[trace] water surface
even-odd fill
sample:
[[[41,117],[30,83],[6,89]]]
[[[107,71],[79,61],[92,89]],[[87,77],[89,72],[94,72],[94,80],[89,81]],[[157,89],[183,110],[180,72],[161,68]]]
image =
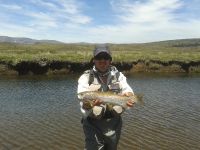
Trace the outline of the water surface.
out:
[[[79,108],[79,104],[76,95],[77,82],[78,76],[54,77],[50,78],[42,76],[43,77],[11,78],[0,78],[0,150],[81,150],[84,146],[84,137],[80,121],[81,115]],[[157,149],[164,150],[200,150],[200,90],[200,76],[179,75],[171,76],[167,75],[163,76],[147,75],[143,74],[141,75],[128,76],[128,81],[135,92],[144,94],[145,106],[138,105],[123,114],[123,126],[122,133],[118,150],[153,150]]]

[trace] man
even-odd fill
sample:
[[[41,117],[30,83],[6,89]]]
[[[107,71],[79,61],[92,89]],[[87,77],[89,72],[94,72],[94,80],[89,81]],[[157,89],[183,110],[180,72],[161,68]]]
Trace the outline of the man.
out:
[[[116,150],[118,142],[120,137],[122,124],[121,115],[123,111],[122,107],[117,105],[113,106],[105,105],[102,101],[98,100],[93,100],[93,107],[89,108],[85,103],[80,103],[81,107],[81,111],[83,115],[82,123],[85,136],[85,150]],[[126,77],[113,66],[111,66],[112,58],[111,54],[108,47],[104,46],[99,46],[95,48],[94,53],[93,61],[94,65],[92,69],[84,72],[81,76],[78,81],[78,89],[77,93],[88,91],[101,91],[103,92],[110,91],[127,96],[131,96],[134,94],[133,91],[126,81]],[[134,105],[132,101],[128,101],[127,106],[131,107]]]

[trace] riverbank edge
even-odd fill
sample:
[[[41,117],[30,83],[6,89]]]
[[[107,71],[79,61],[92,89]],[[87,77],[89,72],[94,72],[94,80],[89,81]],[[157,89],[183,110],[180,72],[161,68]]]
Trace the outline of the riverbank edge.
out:
[[[92,65],[90,62],[80,62],[58,61],[41,61],[37,62],[29,61],[22,61],[22,62],[15,64],[10,63],[6,62],[0,62],[0,75],[53,75],[66,74],[81,73],[86,70],[90,69]],[[156,72],[160,73],[164,72],[173,73],[200,73],[200,61],[192,61],[188,62],[176,61],[167,61],[167,62],[156,60],[137,60],[139,61],[127,62],[113,62],[112,64],[116,66],[118,70],[126,73],[143,72]]]

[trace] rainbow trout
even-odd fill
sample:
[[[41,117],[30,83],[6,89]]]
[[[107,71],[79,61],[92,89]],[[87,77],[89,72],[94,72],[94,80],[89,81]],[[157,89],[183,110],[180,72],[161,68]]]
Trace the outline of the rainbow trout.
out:
[[[129,97],[113,93],[114,92],[106,92],[92,91],[88,91],[86,92],[82,92],[78,94],[78,96],[81,101],[86,103],[92,107],[93,100],[97,100],[97,99],[102,101],[105,104],[114,105],[112,106],[117,105],[122,106],[125,110],[128,106],[126,105],[127,101],[131,100],[132,101],[135,103],[138,103],[143,104],[143,100],[142,95],[134,95]]]

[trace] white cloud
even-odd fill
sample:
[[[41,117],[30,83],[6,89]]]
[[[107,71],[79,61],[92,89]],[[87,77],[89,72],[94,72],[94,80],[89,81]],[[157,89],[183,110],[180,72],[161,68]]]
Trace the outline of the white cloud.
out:
[[[33,18],[31,19],[30,20],[27,24],[28,26],[37,27],[37,31],[39,27],[41,29],[44,28],[50,28],[57,27],[57,22],[56,18],[53,17],[45,13],[41,12],[30,12],[26,14],[28,16]]]
[[[182,2],[179,0],[150,0],[145,2],[136,1],[132,2],[121,0],[120,0],[116,2],[112,1],[112,3],[111,3],[114,9],[118,14],[118,16],[121,20],[125,22],[136,23],[147,23],[145,22],[155,23],[165,21],[169,21],[176,18],[176,17],[173,12],[180,8],[182,6]]]
[[[40,0],[28,0],[35,5],[43,6],[45,8],[55,9],[58,7],[53,3],[48,1]]]
[[[183,1],[179,0],[150,0],[143,2],[139,1],[121,0],[111,0],[111,4],[118,17],[118,23],[114,25],[108,25],[98,26],[92,29],[88,32],[94,35],[96,34],[101,38],[97,39],[102,42],[115,42],[119,43],[143,42],[148,42],[162,40],[166,40],[179,38],[191,38],[200,36],[199,29],[198,25],[200,24],[200,20],[187,19],[187,22],[185,22],[185,18],[179,18],[184,16],[177,12],[185,7]]]
[[[85,24],[90,23],[91,19],[89,16],[85,15],[81,12],[82,8],[82,7],[81,3],[76,0],[66,0],[68,1],[62,0],[56,0],[49,2],[51,1],[37,0],[32,0],[30,1],[36,5],[44,6],[49,16],[54,17],[54,20],[57,20],[58,24],[61,19],[61,22],[70,22],[76,24],[74,23],[81,24]]]
[[[25,36],[29,37],[34,31],[34,29],[30,27],[20,26],[22,25],[11,24],[0,22],[0,28],[1,26],[0,31],[0,33],[1,35],[12,36],[20,37]]]
[[[199,28],[200,24],[200,19],[196,18],[197,14],[193,15],[192,8],[189,9],[188,2],[181,0],[147,0],[143,1],[137,0],[138,1],[126,0],[110,0],[114,13],[112,14],[115,24],[104,24],[101,21],[101,25],[92,25],[92,21],[99,18],[93,18],[93,13],[89,16],[84,13],[86,2],[84,5],[83,1],[77,0],[32,0],[24,2],[23,5],[10,4],[9,6],[13,6],[10,10],[7,5],[0,4],[0,8],[9,9],[9,12],[0,12],[1,21],[0,24],[0,34],[11,36],[27,36],[33,38],[45,39],[45,38],[58,40],[68,42],[87,42],[102,43],[106,42],[121,43],[147,42],[180,38],[189,38],[200,37],[200,32]],[[17,15],[22,16],[22,19],[15,23],[11,22],[13,12]],[[191,17],[187,17],[187,12],[183,9],[188,9]],[[197,0],[192,0],[190,6],[193,6],[192,2]],[[11,11],[17,9],[18,11]]]
[[[83,26],[81,25],[86,25],[92,21],[90,17],[82,13],[82,4],[75,0],[67,0],[69,1],[61,0],[30,0],[18,5],[10,3],[6,4],[0,4],[0,7],[4,9],[4,11],[0,12],[1,21],[0,26],[0,34],[2,35],[17,36],[15,35],[24,36],[38,36],[36,37],[42,36],[49,34],[52,39],[52,32],[58,30],[58,34],[64,33],[60,30],[70,30],[72,31],[74,27]],[[19,20],[15,19],[19,18]],[[62,37],[62,35],[59,36]]]
[[[59,0],[59,3],[62,4],[63,10],[65,12],[72,15],[73,13],[75,15],[80,14],[80,6],[77,4],[79,3],[73,0],[69,0],[67,1],[63,0]]]
[[[0,8],[1,7],[8,10],[13,11],[17,11],[22,9],[22,7],[18,5],[14,4],[10,5],[4,4],[0,4]]]

